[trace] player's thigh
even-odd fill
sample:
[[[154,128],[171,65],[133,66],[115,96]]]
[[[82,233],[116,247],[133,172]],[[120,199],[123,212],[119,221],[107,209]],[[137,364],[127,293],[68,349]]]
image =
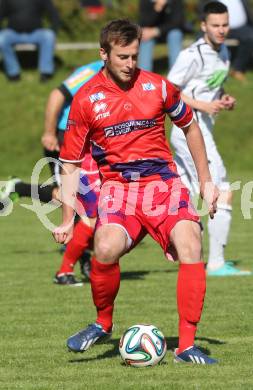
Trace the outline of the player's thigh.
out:
[[[143,230],[141,219],[136,215],[136,211],[138,208],[135,196],[132,196],[128,185],[116,182],[106,182],[101,189],[98,208],[98,217],[96,226],[95,245],[95,253],[104,259],[109,256],[114,259],[118,258],[135,246],[145,234]],[[136,189],[133,193],[136,194]]]
[[[191,201],[189,192],[178,177],[177,179],[170,179],[165,182],[167,185],[167,191],[154,193],[153,196],[153,202],[156,206],[156,210],[159,212],[152,216],[143,213],[142,218],[143,223],[148,233],[152,236],[154,240],[158,242],[162,248],[168,260],[174,260],[178,259],[178,254],[174,249],[174,243],[171,242],[171,233],[175,226],[181,221],[195,221],[199,223],[199,217]],[[179,250],[180,258],[184,257],[181,250]],[[181,249],[179,244],[176,243],[178,248]],[[184,246],[186,252],[186,246]],[[187,259],[189,256],[187,253]]]
[[[202,261],[201,231],[199,223],[191,220],[179,220],[173,228],[170,233],[170,242],[174,247],[177,253],[178,259],[182,263],[194,263]]]

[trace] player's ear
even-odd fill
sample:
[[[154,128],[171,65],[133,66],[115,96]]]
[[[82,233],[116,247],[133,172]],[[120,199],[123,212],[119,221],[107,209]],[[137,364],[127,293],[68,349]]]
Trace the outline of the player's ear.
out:
[[[107,61],[108,57],[108,56],[105,50],[103,49],[105,48],[100,48],[100,56],[103,61]]]
[[[206,31],[206,25],[205,21],[202,21],[200,25],[201,29],[205,34]]]

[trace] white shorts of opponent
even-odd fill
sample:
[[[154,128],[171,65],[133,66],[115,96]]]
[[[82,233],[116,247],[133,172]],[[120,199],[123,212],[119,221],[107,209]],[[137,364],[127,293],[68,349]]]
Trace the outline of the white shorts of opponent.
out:
[[[174,160],[177,166],[177,169],[183,183],[190,191],[192,196],[199,194],[199,188],[198,177],[194,162],[188,148],[185,136],[181,129],[174,125],[172,128],[170,142],[174,149],[175,153]],[[216,184],[220,191],[229,191],[230,185],[227,179],[227,175],[225,166],[214,141],[212,133],[206,126],[204,122],[198,122],[204,138],[209,166],[210,171],[213,182]]]

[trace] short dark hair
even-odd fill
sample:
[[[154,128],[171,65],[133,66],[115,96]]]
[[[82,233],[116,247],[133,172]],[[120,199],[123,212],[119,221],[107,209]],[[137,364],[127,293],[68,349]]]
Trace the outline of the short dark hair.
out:
[[[222,3],[218,1],[211,1],[204,5],[201,15],[201,20],[204,21],[206,21],[207,17],[211,14],[221,14],[228,13],[228,8]]]
[[[110,53],[111,49],[111,43],[118,44],[124,46],[131,44],[136,38],[140,43],[142,33],[141,28],[138,24],[132,22],[127,19],[117,19],[110,22],[101,30],[100,39],[100,47],[104,49],[106,53]]]

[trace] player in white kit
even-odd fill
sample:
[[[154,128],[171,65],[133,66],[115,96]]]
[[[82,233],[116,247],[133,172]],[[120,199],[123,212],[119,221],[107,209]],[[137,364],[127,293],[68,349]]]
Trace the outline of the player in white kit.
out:
[[[211,1],[204,8],[201,26],[204,35],[189,47],[181,52],[176,62],[169,73],[168,79],[182,90],[182,99],[194,109],[195,117],[202,131],[206,147],[209,166],[213,181],[218,187],[221,194],[219,198],[217,212],[213,220],[209,218],[208,222],[209,244],[209,254],[207,268],[208,275],[219,276],[251,274],[247,271],[242,271],[236,268],[224,259],[224,249],[227,243],[231,222],[232,200],[232,194],[223,161],[217,149],[212,133],[216,115],[222,110],[233,110],[236,100],[231,96],[225,93],[222,86],[228,75],[230,62],[227,48],[224,41],[229,31],[229,23],[227,7],[223,4],[216,1]],[[182,130],[173,124],[171,135],[171,143],[175,150],[175,159],[179,173],[183,182],[191,191],[193,195],[199,193],[198,176]]]

